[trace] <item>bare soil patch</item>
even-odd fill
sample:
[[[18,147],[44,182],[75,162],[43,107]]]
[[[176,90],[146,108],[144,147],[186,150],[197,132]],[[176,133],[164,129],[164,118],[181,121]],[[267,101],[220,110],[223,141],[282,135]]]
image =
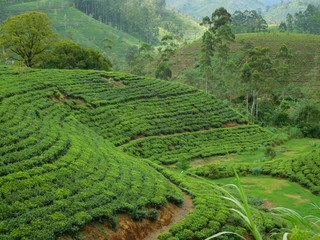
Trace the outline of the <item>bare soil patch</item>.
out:
[[[232,121],[230,122],[229,122],[222,124],[222,128],[227,128],[239,126],[244,125],[248,125],[248,123],[237,123],[236,121]]]
[[[96,223],[87,225],[84,229],[80,232],[85,240],[151,240],[156,239],[159,234],[169,231],[170,227],[183,219],[192,211],[194,207],[192,203],[192,197],[184,192],[184,203],[180,207],[170,203],[165,207],[158,210],[159,214],[158,218],[154,223],[146,219],[136,222],[132,220],[130,216],[123,214],[118,216],[118,224],[116,232],[109,228],[109,223],[102,224]],[[69,236],[64,236],[63,239],[73,240],[73,238]]]
[[[113,85],[113,87],[125,87],[126,85],[122,83],[124,82],[120,81],[117,81],[113,79],[115,78],[105,76],[101,76],[102,78],[107,80],[107,81]]]
[[[230,157],[224,155],[220,156],[216,156],[208,159],[201,159],[201,158],[191,161],[190,164],[192,167],[205,165],[217,162],[229,161],[233,161],[237,160],[234,158],[236,158],[235,154],[231,154]]]
[[[276,205],[268,201],[268,199],[263,199],[263,206],[264,206],[270,209],[274,208]]]
[[[292,198],[297,200],[297,203],[296,201],[295,205],[299,205],[301,203],[311,202],[310,201],[309,199],[303,199],[301,195],[297,195],[285,194],[287,197]]]
[[[73,100],[77,102],[77,104],[82,105],[82,106],[86,105],[86,102],[82,99],[78,98],[74,98],[68,97],[64,94],[62,92],[59,98],[58,98],[54,95],[52,96],[52,100],[57,102],[59,104],[64,106],[65,105],[65,101],[66,99],[69,100],[73,101]]]

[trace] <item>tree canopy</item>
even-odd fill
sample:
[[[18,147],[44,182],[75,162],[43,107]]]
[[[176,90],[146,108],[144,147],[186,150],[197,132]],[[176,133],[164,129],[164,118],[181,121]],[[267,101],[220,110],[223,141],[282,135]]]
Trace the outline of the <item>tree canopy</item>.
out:
[[[295,31],[301,33],[320,34],[320,9],[317,7],[313,5],[309,4],[307,8],[304,12],[300,11],[294,14],[294,17],[290,14],[287,15],[286,20],[287,31]]]
[[[208,30],[204,34],[202,38],[202,44],[201,53],[202,51],[201,60],[201,68],[203,72],[206,79],[206,87],[208,80],[212,79],[212,57],[216,51],[219,61],[219,71],[222,78],[223,78],[223,71],[228,56],[229,50],[228,44],[234,41],[235,37],[229,24],[232,22],[231,16],[225,8],[221,7],[213,12],[211,18],[207,16],[203,18],[201,25],[207,26]]]
[[[167,80],[171,78],[172,74],[172,72],[170,68],[166,62],[161,62],[158,66],[155,73],[155,77],[158,78]]]
[[[2,34],[0,36],[0,44],[18,56],[18,60],[22,60],[22,61],[26,66],[31,67],[35,64],[35,60],[36,56],[42,53],[50,47],[53,42],[57,40],[57,35],[53,31],[51,27],[52,23],[51,21],[45,13],[35,12],[34,11],[8,18],[1,27]]]
[[[83,47],[82,45],[75,43],[69,39],[65,39],[57,42],[54,46],[52,51],[42,56],[41,67],[46,68],[72,69],[88,69],[103,70],[110,71],[112,66],[111,62],[96,50]]]
[[[243,12],[239,11],[235,11],[233,15],[232,16],[232,22],[231,26],[234,33],[246,33],[263,32],[267,30],[268,26],[267,22],[263,18],[263,17],[254,10],[246,10]]]

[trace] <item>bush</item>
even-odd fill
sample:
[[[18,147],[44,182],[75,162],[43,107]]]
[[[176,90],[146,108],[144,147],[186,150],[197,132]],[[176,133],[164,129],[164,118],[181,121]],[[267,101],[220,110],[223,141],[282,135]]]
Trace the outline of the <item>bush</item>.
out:
[[[252,174],[256,175],[256,176],[261,174],[262,170],[261,168],[257,167],[256,167],[252,169]]]
[[[156,69],[155,73],[155,77],[158,78],[167,80],[171,78],[172,76],[172,72],[169,66],[166,62],[161,62]]]
[[[168,232],[166,232],[161,234],[158,236],[158,239],[160,240],[167,240],[173,236]]]
[[[148,214],[147,216],[147,220],[148,219],[153,222],[157,220],[158,216],[158,211],[155,209],[151,209]]]
[[[266,149],[264,154],[265,156],[266,157],[270,159],[271,159],[275,158],[276,154],[276,152],[272,147],[268,146]]]
[[[300,128],[294,127],[290,127],[288,131],[288,135],[292,138],[302,138],[303,136],[303,134]]]

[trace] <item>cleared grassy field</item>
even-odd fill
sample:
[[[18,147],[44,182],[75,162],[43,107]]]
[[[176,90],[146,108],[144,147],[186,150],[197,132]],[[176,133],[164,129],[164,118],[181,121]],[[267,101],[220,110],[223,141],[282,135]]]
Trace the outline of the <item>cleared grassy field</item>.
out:
[[[241,182],[247,194],[258,198],[264,200],[264,204],[268,207],[284,207],[292,209],[298,212],[303,216],[309,215],[313,215],[320,216],[320,212],[315,211],[315,208],[310,204],[312,203],[320,205],[320,197],[314,195],[309,191],[299,185],[299,184],[291,182],[287,180],[269,177],[270,176],[248,176],[241,178]],[[214,180],[215,183],[226,185],[227,184],[236,184],[236,178],[224,178],[220,179]]]

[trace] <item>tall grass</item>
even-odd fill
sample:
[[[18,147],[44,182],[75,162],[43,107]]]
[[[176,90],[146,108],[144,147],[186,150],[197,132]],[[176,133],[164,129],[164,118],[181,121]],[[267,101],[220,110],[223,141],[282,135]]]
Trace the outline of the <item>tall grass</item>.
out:
[[[264,239],[258,229],[253,220],[253,216],[248,203],[246,195],[240,181],[240,179],[236,171],[234,169],[235,176],[237,181],[237,185],[233,184],[228,184],[223,187],[221,187],[214,183],[198,176],[191,175],[200,179],[204,182],[208,184],[213,185],[223,192],[225,194],[220,196],[212,195],[205,195],[192,192],[195,195],[203,198],[209,201],[213,201],[212,197],[219,197],[228,201],[235,204],[236,208],[231,208],[231,212],[232,211],[238,214],[245,223],[250,231],[253,237],[257,240],[262,240]],[[293,210],[286,208],[281,207],[273,208],[274,214],[282,218],[287,220],[293,226],[289,229],[281,229],[280,233],[271,235],[281,235],[281,239],[286,240],[320,240],[320,218],[310,215],[304,217],[299,214]],[[236,233],[232,232],[220,232],[216,234],[207,238],[206,240],[213,239],[223,235],[235,235],[242,239],[246,239],[244,237]],[[232,195],[225,187],[232,187],[239,193],[240,199]],[[312,205],[316,210],[320,211],[320,207],[314,204]],[[292,238],[289,236],[292,235]]]

